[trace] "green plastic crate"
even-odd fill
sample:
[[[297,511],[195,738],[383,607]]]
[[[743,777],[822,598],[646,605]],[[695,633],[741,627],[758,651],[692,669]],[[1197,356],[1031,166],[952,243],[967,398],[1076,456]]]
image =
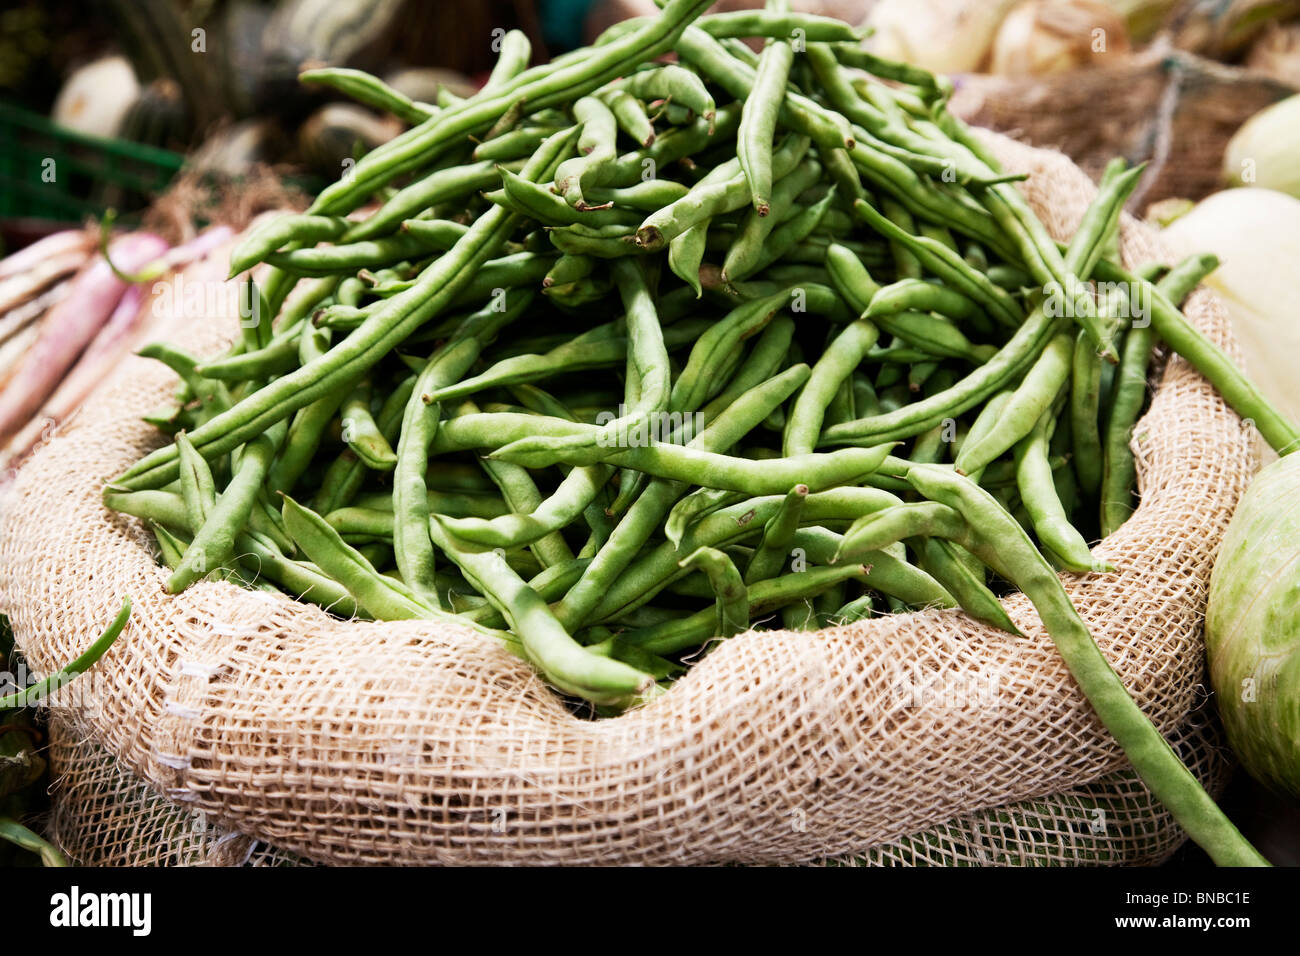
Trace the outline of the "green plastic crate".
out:
[[[45,117],[6,103],[0,103],[0,218],[35,218],[71,222],[98,217],[110,206],[127,215],[144,208],[165,189],[183,165],[184,157],[167,150],[122,140],[88,136],[57,125]],[[47,160],[53,160],[53,181],[46,181],[42,174],[50,167]]]

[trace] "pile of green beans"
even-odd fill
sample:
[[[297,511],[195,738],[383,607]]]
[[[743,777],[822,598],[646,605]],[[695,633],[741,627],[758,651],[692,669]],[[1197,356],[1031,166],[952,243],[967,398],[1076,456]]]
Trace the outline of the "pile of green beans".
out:
[[[701,17],[708,0],[670,0],[659,17],[619,24],[592,47],[530,69],[526,39],[512,33],[485,88],[472,98],[415,104],[357,71],[313,70],[310,76],[417,125],[360,160],[304,214],[283,216],[245,239],[232,256],[232,276],[263,262],[271,266],[228,353],[202,361],[172,346],[148,350],[180,375],[174,404],[148,417],[176,437],[107,485],[105,503],[151,523],[175,593],[204,578],[285,592],[348,617],[434,619],[480,629],[532,663],[575,706],[613,714],[658,695],[715,643],[752,628],[811,630],[920,607],[960,607],[977,619],[1015,633],[997,595],[1018,588],[1031,599],[1087,696],[1149,784],[1218,861],[1260,862],[1133,704],[1068,601],[1056,572],[1109,572],[1088,549],[1129,515],[1135,496],[1130,435],[1144,405],[1153,350],[1163,340],[1185,355],[1281,448],[1297,443],[1297,433],[1179,313],[1177,305],[1215,264],[1207,257],[1129,272],[1104,258],[1141,171],[1112,165],[1074,239],[1058,247],[981,143],[946,110],[947,82],[864,54],[851,27],[770,3],[767,10]],[[764,39],[757,55],[737,38]]]

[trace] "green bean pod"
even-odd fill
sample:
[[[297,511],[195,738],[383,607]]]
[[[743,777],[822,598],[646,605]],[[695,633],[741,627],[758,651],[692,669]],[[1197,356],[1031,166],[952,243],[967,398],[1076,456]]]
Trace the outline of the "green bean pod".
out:
[[[739,160],[734,158],[716,167],[685,196],[647,217],[635,234],[638,244],[648,251],[657,251],[678,235],[701,221],[742,208],[750,201],[750,187]],[[810,143],[807,137],[790,135],[772,155],[772,177],[779,178],[787,175],[803,157]]]
[[[702,296],[703,292],[700,277],[700,269],[706,251],[709,221],[705,220],[694,225],[671,240],[668,249],[668,263],[671,271],[693,288],[697,297]]]
[[[809,453],[817,446],[826,410],[834,393],[861,363],[879,337],[879,330],[870,320],[862,319],[848,325],[835,339],[813,367],[809,380],[800,394],[786,423],[783,439],[783,448],[786,455],[800,455]]]
[[[599,91],[597,95],[611,111],[620,129],[643,148],[651,146],[655,140],[655,133],[653,125],[642,102],[623,88],[616,86],[606,90]]]
[[[694,551],[680,562],[681,567],[690,570],[701,569],[706,573],[715,596],[715,624],[712,637],[726,638],[749,629],[750,618],[748,593],[746,585],[733,561],[723,551],[705,546]]]
[[[504,87],[517,78],[528,66],[532,53],[531,44],[526,33],[517,29],[511,29],[501,36],[498,60],[484,84],[483,91],[489,92]]]
[[[298,82],[326,86],[372,108],[391,113],[403,122],[414,125],[424,122],[436,114],[436,109],[428,104],[414,102],[406,96],[365,71],[346,68],[333,67],[304,70],[298,74]]]
[[[860,200],[854,202],[854,210],[866,224],[886,238],[906,246],[929,271],[948,282],[955,289],[982,307],[994,318],[1003,324],[1013,328],[1020,327],[1024,320],[1023,312],[1010,295],[995,285],[983,274],[970,267],[957,253],[940,243],[922,236],[915,236],[900,228],[865,202]]]
[[[557,617],[568,627],[575,628],[584,623],[599,603],[603,601],[640,549],[659,529],[664,519],[685,488],[677,482],[657,479],[652,481],[623,516],[580,580],[556,608]],[[746,392],[689,442],[693,450],[710,451],[729,448],[752,430],[807,379],[807,366],[795,366]]]
[[[757,81],[757,70],[740,57],[741,51],[750,52],[742,43],[733,48],[727,46],[696,27],[687,27],[677,42],[677,49],[682,58],[690,62],[710,79],[738,100],[746,101]],[[814,140],[820,149],[828,151],[838,148],[852,148],[855,144],[853,132],[847,119],[802,94],[787,90],[780,103],[777,121],[781,127]]]
[[[597,97],[587,96],[577,100],[573,105],[574,117],[581,126],[578,148],[579,155],[562,163],[555,173],[555,189],[570,206],[583,202],[584,190],[608,183],[614,174],[613,164],[618,155],[616,148],[617,122],[609,107]]]
[[[1236,830],[1134,702],[1086,628],[1050,565],[1034,548],[1022,528],[988,494],[969,481],[936,466],[916,466],[907,477],[926,496],[952,509],[953,520],[941,521],[942,535],[963,545],[1029,597],[1079,687],[1108,731],[1113,735],[1153,794],[1168,808],[1178,822],[1219,865],[1268,865],[1266,861]]]
[[[750,584],[778,576],[789,557],[802,515],[804,504],[810,491],[808,485],[798,484],[790,490],[776,515],[765,524],[762,537],[745,569],[744,582]]]
[[[0,698],[0,711],[25,707],[48,698],[52,692],[87,670],[103,656],[124,630],[130,618],[133,606],[130,596],[124,598],[120,610],[101,635],[92,642],[83,653],[51,675],[12,694]]]
[[[760,57],[752,90],[744,102],[737,142],[737,158],[748,185],[753,208],[759,216],[767,216],[770,210],[774,175],[772,167],[775,132],[781,104],[784,100],[794,55],[791,43],[780,39],[772,39],[767,42]]]
[[[689,187],[680,183],[665,179],[652,179],[631,185],[619,187],[603,187],[591,190],[585,199],[598,207],[608,204],[620,209],[637,210],[643,212],[653,212],[681,198],[689,192]]]
[[[343,235],[348,226],[347,220],[339,217],[302,214],[289,214],[275,217],[245,237],[231,253],[231,265],[228,278],[233,278],[240,273],[262,262],[291,242],[308,242],[331,241]]]
[[[871,297],[865,316],[871,318],[884,314],[895,314],[901,312],[934,312],[956,321],[967,319],[979,310],[977,305],[967,296],[949,287],[915,279],[901,279],[876,291]]]
[[[557,131],[557,126],[523,126],[505,133],[492,139],[481,142],[476,146],[472,154],[472,159],[477,162],[500,163],[523,159],[531,155],[542,142]]]
[[[405,222],[438,204],[468,197],[479,191],[495,188],[500,182],[500,164],[507,160],[489,155],[473,163],[434,171],[400,190],[382,204],[379,209],[366,218],[350,224],[340,241],[347,243],[376,239],[393,233]],[[544,130],[529,155],[547,139],[555,134],[555,130]]]
[[[521,642],[526,656],[561,690],[601,704],[628,705],[654,681],[649,676],[626,665],[591,653],[574,641],[539,595],[518,577],[503,558],[493,551],[476,552],[460,548],[434,524],[433,531],[437,544],[503,615]]]
[[[316,513],[302,506],[286,495],[283,500],[283,520],[288,531],[302,551],[323,573],[343,586],[359,607],[378,620],[440,619],[450,623],[456,621],[455,617],[425,604],[410,590],[392,578],[379,574],[368,560],[357,550],[344,542],[335,530]]]
[[[631,73],[623,79],[619,85],[622,90],[643,101],[666,100],[686,107],[709,124],[715,119],[716,104],[701,79],[693,72],[677,64],[663,64]]]
[[[760,269],[765,243],[780,220],[782,214],[772,216],[755,209],[746,215],[732,245],[727,251],[722,272],[723,283],[729,284],[745,279]],[[787,175],[778,180],[773,187],[770,205],[780,211],[795,209],[798,196],[818,180],[822,171],[821,163],[807,158]]]
[[[257,495],[266,476],[275,453],[288,431],[283,423],[278,423],[246,445],[237,471],[187,548],[178,566],[167,581],[167,593],[176,594],[225,563],[234,554],[235,538],[248,523]]]
[[[452,106],[405,133],[371,151],[356,164],[349,177],[327,186],[311,205],[310,213],[342,215],[361,205],[370,194],[393,179],[431,161],[460,143],[465,135],[488,129],[515,105],[525,101],[534,112],[588,94],[648,58],[653,58],[672,48],[692,19],[706,7],[709,0],[669,0],[660,17],[610,44],[594,55],[585,55],[564,63],[531,68],[483,97],[475,97]]]
[[[291,492],[306,470],[322,439],[351,390],[344,386],[297,411],[290,421],[284,445],[271,465],[266,477],[269,489],[273,492]],[[301,341],[300,356],[304,364],[325,354],[329,348],[330,332],[326,329],[304,332]]]
[[[950,542],[937,538],[923,538],[920,543],[920,565],[955,598],[960,607],[974,619],[1015,635],[1022,634],[1006,612],[1001,603],[986,585],[982,572],[976,573],[962,557],[969,555]]]
[[[1129,283],[1143,288],[1149,297],[1151,323],[1162,340],[1206,377],[1239,415],[1253,423],[1270,446],[1282,456],[1300,447],[1300,429],[1248,380],[1232,360],[1217,346],[1186,320],[1170,296],[1148,282],[1111,263],[1099,263],[1096,274],[1099,279]],[[1196,272],[1203,268],[1210,272],[1218,261],[1211,256],[1200,256]]]
[[[192,535],[199,531],[216,505],[217,497],[215,483],[212,472],[206,461],[199,455],[182,430],[176,437],[181,467],[180,480],[182,498],[186,511],[188,529]]]
[[[352,450],[366,467],[380,471],[392,471],[396,464],[396,454],[371,413],[371,384],[364,380],[345,399],[340,409],[343,440]]]
[[[602,588],[584,618],[593,622],[608,620],[643,605],[683,573],[678,565],[678,546],[666,541],[648,552],[624,562],[617,573],[602,584]],[[753,498],[710,514],[691,529],[681,541],[681,550],[691,550],[704,545],[720,548],[760,533],[766,522],[778,511],[785,499],[784,493],[761,498]],[[890,493],[871,488],[839,488],[831,491],[811,493],[804,504],[804,520],[813,523],[835,520],[855,520],[865,513],[899,504],[899,499]],[[562,609],[573,597],[572,591],[561,604]]]
[[[201,454],[209,458],[234,448],[341,385],[355,383],[385,354],[445,307],[470,283],[473,274],[504,242],[514,223],[514,216],[500,209],[484,213],[455,247],[432,264],[413,288],[381,303],[361,327],[319,359],[276,380],[193,431],[190,437]],[[128,490],[165,485],[177,476],[176,449],[171,445],[148,455],[109,485]],[[572,134],[566,131],[532,157],[527,174],[541,178],[552,173],[555,159],[564,152]]]
[[[1081,330],[1076,340],[1072,361],[1070,395],[1070,417],[1075,466],[1081,487],[1088,493],[1095,494],[1100,487],[1102,474],[1102,445],[1099,425],[1101,394],[1101,361],[1086,333]]]
[[[1094,559],[1082,535],[1070,522],[1055,485],[1048,450],[1053,415],[1049,410],[1035,425],[1032,431],[1014,447],[1017,472],[1017,486],[1039,541],[1069,569],[1077,572],[1112,571],[1114,567]]]
[[[1012,448],[1032,431],[1035,425],[1052,405],[1068,378],[1073,354],[1073,335],[1063,332],[1054,337],[1032,367],[1003,410],[996,427],[975,442],[968,441],[958,454],[955,464],[958,473],[964,475],[981,469]]]

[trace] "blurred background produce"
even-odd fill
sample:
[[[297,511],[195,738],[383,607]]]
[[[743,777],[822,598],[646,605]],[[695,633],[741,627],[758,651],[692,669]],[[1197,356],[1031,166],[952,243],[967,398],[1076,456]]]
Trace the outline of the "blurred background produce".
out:
[[[110,206],[123,214],[113,244],[145,250],[130,266],[195,280],[223,272],[231,240],[266,209],[298,208],[352,159],[401,133],[404,123],[297,78],[302,70],[324,66],[369,69],[414,101],[444,104],[474,93],[496,61],[496,41],[510,28],[527,33],[536,63],[584,44],[618,20],[655,13],[654,0],[160,0],[12,0],[0,13],[0,256],[0,426],[0,463],[7,472],[75,410],[119,357],[138,345],[159,313],[154,286],[111,275],[99,251],[98,220]],[[1271,399],[1299,418],[1296,360],[1300,331],[1293,304],[1300,300],[1300,0],[795,0],[794,8],[871,26],[868,49],[954,77],[953,111],[967,120],[1067,154],[1095,178],[1113,156],[1150,164],[1128,208],[1163,228],[1172,252],[1214,251],[1224,264],[1209,280],[1229,309],[1249,372]],[[42,783],[38,722],[0,714],[0,797],[27,814],[39,812]],[[1242,778],[1229,797],[1229,812],[1273,859],[1297,859],[1297,810]],[[760,7],[762,3],[724,0],[714,10]]]
[[[254,168],[271,167],[311,194],[359,149],[370,149],[400,132],[399,122],[351,103],[324,87],[299,84],[298,73],[312,66],[349,66],[373,71],[414,100],[434,103],[474,92],[495,61],[494,41],[508,28],[524,30],[539,61],[588,41],[612,22],[655,11],[653,0],[449,0],[435,8],[410,0],[80,0],[52,4],[27,0],[5,11],[0,21],[0,138],[17,142],[42,138],[24,124],[33,114],[53,121],[57,129],[154,148],[166,154],[135,153],[166,181],[186,154],[190,170],[236,180]],[[965,118],[1065,152],[1095,176],[1113,155],[1153,166],[1129,208],[1174,196],[1200,199],[1222,184],[1221,158],[1229,137],[1252,115],[1300,90],[1300,0],[803,0],[794,8],[831,15],[875,29],[866,45],[884,55],[957,77],[954,110]],[[140,206],[157,183],[138,177],[98,201]],[[752,0],[722,0],[718,10],[760,6]],[[17,172],[11,159],[0,171],[0,185],[8,185]],[[66,206],[59,218],[77,219],[76,208]],[[0,215],[18,215],[9,197]]]

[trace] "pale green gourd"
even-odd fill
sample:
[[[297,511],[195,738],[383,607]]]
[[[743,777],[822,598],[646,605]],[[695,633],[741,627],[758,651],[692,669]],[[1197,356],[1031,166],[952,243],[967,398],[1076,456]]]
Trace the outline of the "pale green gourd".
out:
[[[1300,456],[1290,455],[1264,468],[1244,495],[1228,529],[1212,575],[1205,631],[1211,683],[1231,747],[1253,777],[1281,793],[1300,798]]]

